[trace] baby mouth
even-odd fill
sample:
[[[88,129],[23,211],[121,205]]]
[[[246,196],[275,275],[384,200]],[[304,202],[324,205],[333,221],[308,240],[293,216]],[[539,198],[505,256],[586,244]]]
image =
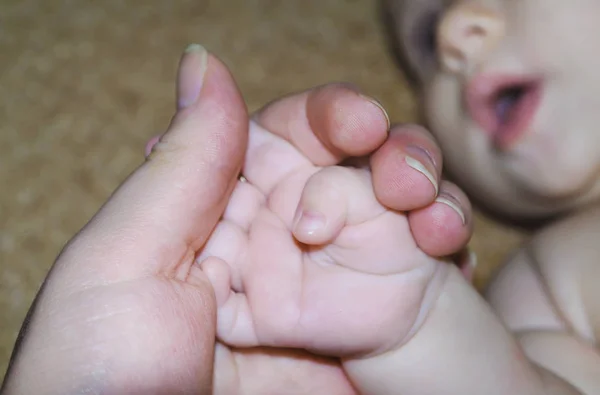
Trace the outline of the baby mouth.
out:
[[[505,151],[511,148],[528,130],[539,105],[541,94],[541,84],[539,79],[504,76],[481,76],[476,78],[468,85],[466,95],[467,107],[471,117],[490,136],[495,148]]]

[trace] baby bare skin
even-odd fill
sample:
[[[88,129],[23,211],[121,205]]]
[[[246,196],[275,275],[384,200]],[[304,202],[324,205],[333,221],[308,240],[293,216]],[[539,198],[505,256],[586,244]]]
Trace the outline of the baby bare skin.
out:
[[[373,189],[373,176],[368,169],[332,166],[316,167],[286,141],[251,122],[248,153],[242,179],[238,182],[224,215],[198,259],[214,288],[218,307],[217,334],[220,341],[232,347],[273,347],[306,349],[316,354],[340,358],[346,375],[359,394],[540,394],[578,394],[574,387],[529,360],[511,334],[455,266],[426,254],[416,245],[414,225],[423,224],[420,215],[459,230],[466,225],[462,218],[471,216],[470,204],[459,189],[443,180],[439,192],[456,200],[454,208],[443,199],[408,211],[396,211],[385,206],[376,198]],[[346,388],[344,394],[355,394],[354,390]],[[282,166],[281,155],[286,157],[286,165]]]
[[[600,110],[600,58],[594,49],[600,29],[600,2],[593,0],[481,0],[461,1],[439,0],[383,0],[402,67],[411,78],[422,105],[423,117],[444,152],[444,167],[471,199],[500,216],[516,220],[544,220],[561,218],[539,229],[530,241],[514,254],[490,285],[486,295],[495,312],[512,332],[529,359],[540,368],[542,375],[550,372],[557,377],[547,384],[547,393],[568,394],[600,394],[600,357],[597,340],[600,335],[600,289],[596,286],[600,275],[600,243],[597,235],[600,230]],[[469,374],[460,376],[466,381],[477,379],[483,369],[496,369],[492,355],[485,366],[470,367],[471,355],[454,354],[454,371],[459,377],[469,365]],[[488,328],[494,319],[486,316],[474,337],[485,337],[490,345],[504,340]]]

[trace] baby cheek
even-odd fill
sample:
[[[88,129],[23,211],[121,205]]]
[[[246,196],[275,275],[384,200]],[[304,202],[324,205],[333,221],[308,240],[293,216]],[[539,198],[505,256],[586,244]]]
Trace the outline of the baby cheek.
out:
[[[589,188],[598,183],[600,166],[598,166],[599,155],[595,153],[597,149],[595,144],[585,147],[550,137],[541,137],[529,144],[525,144],[516,151],[516,155],[504,162],[509,176],[515,180],[523,188],[543,197],[567,197],[573,195],[580,196],[587,192]]]
[[[432,133],[442,149],[445,159],[447,151],[453,154],[451,156],[463,156],[468,152],[465,150],[475,148],[470,146],[471,140],[476,139],[478,144],[485,140],[485,136],[483,132],[477,131],[462,107],[462,100],[460,100],[461,90],[457,83],[445,77],[436,77],[425,91],[422,98],[423,102],[425,120]]]

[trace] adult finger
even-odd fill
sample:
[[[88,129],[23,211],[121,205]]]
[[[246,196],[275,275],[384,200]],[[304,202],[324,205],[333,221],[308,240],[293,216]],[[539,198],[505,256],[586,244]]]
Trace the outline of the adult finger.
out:
[[[278,137],[288,141],[314,164],[320,166],[335,165],[347,157],[368,155],[384,142],[390,125],[387,113],[377,101],[362,94],[354,85],[339,83],[325,85],[279,99],[268,104],[256,113],[253,118],[258,124]]]
[[[199,45],[189,47],[181,58],[178,74],[178,111],[167,131],[153,147],[147,159],[121,186],[88,224],[64,251],[59,261],[63,267],[73,257],[79,269],[93,272],[93,276],[84,277],[100,283],[122,281],[150,274],[162,274],[166,276],[185,278],[197,252],[204,244],[223,212],[242,165],[247,142],[248,120],[247,110],[240,93],[227,67]]]
[[[466,195],[455,185],[444,180],[440,186],[440,193],[432,204],[421,209],[411,211],[408,216],[413,236],[418,246],[429,255],[440,257],[459,253],[468,244],[473,232],[473,215],[471,205]]]
[[[439,186],[442,170],[442,154],[440,149],[430,133],[422,127],[415,125],[397,125],[392,128],[388,139],[371,157],[370,161],[373,174],[373,181],[376,195],[382,204],[390,208],[401,211],[407,211],[427,206],[434,201],[439,192]]]

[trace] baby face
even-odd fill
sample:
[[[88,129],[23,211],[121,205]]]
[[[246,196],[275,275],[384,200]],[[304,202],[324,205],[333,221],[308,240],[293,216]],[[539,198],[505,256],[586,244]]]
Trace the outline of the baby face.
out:
[[[597,41],[600,36],[600,1],[594,0],[385,0],[393,33],[405,71],[413,78],[421,100],[424,119],[443,149],[445,168],[475,200],[502,214],[520,218],[539,218],[562,212],[600,198],[600,50]]]

